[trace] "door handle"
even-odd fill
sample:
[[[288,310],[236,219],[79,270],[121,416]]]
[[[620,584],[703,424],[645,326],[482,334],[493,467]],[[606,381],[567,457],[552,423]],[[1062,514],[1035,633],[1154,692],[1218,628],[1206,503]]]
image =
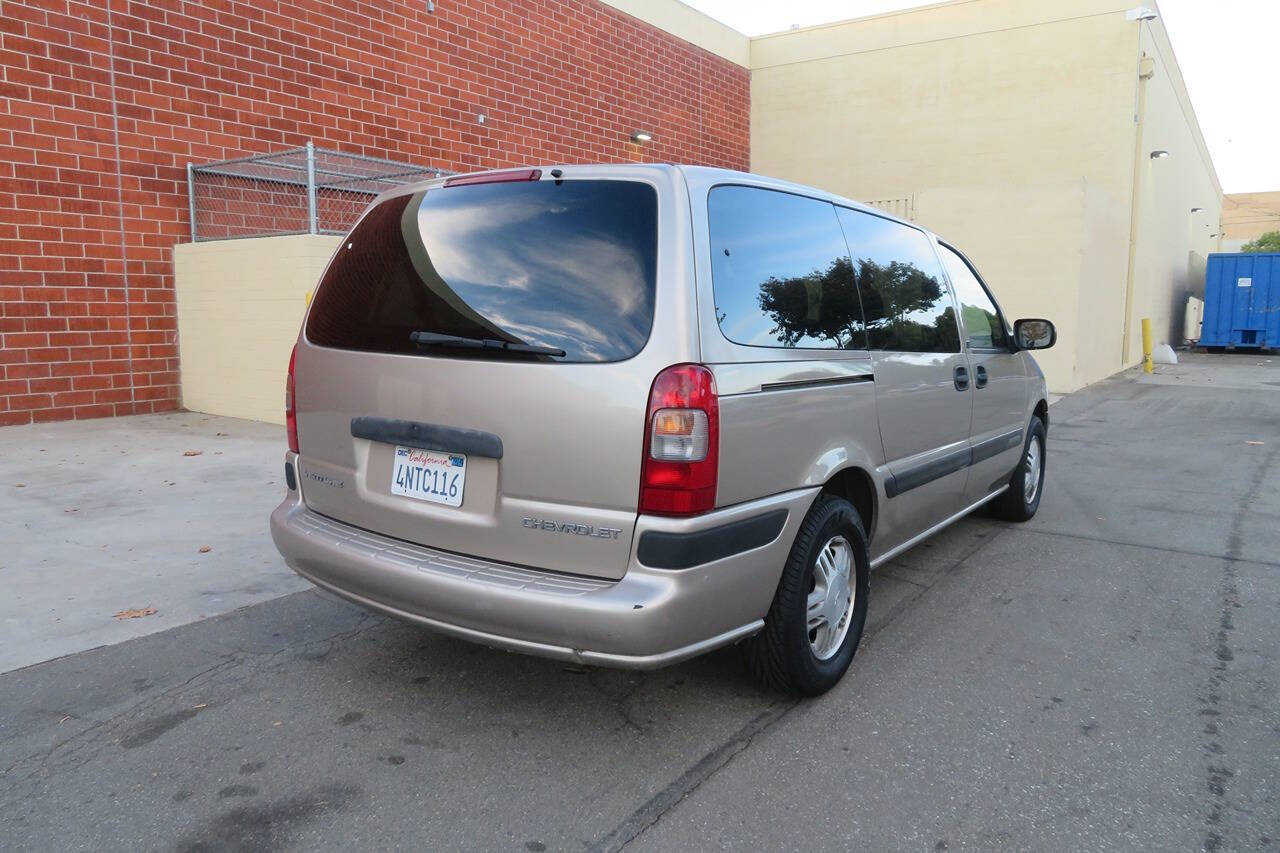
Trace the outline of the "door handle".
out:
[[[986,387],[988,380],[987,372],[984,366],[980,365],[976,367],[975,376],[975,386],[979,389]]]
[[[956,390],[961,391],[965,391],[969,386],[969,377],[967,368],[963,366],[957,366],[954,370],[953,379]]]

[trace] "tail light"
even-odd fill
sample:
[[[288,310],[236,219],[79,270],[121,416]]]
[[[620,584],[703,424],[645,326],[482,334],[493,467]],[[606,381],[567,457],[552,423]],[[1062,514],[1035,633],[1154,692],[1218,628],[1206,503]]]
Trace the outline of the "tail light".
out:
[[[295,397],[295,378],[296,344],[290,357],[285,389],[285,414],[288,446],[289,450],[295,453],[299,453],[296,418]]]
[[[718,443],[719,421],[718,402],[712,372],[702,365],[682,364],[665,369],[654,379],[648,406],[639,509],[642,513],[673,515],[690,515],[713,509],[715,502],[718,472]]]

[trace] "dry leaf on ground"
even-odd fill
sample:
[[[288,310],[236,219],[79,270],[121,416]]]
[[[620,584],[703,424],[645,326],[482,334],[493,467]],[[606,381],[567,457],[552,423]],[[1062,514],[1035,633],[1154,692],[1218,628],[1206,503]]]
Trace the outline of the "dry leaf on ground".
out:
[[[200,553],[209,553],[212,549],[210,545],[203,545],[198,549]]]
[[[183,452],[183,456],[190,457],[202,455],[203,451],[197,450],[188,450]]]
[[[157,609],[152,607],[127,609],[115,613],[113,617],[117,620],[135,619],[155,614]]]

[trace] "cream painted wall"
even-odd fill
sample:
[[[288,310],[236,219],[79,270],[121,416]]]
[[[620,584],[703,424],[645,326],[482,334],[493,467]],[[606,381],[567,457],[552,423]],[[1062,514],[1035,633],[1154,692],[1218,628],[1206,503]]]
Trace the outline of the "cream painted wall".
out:
[[[175,245],[175,277],[183,406],[196,411],[283,424],[284,380],[291,348],[298,334],[305,309],[305,297],[314,287],[341,238],[334,236],[301,235],[204,242]]]
[[[606,4],[662,30],[744,67],[748,65],[750,53],[750,39],[745,35],[677,0],[601,0]]]
[[[1203,274],[1191,257],[1192,253],[1203,257],[1217,249],[1218,240],[1210,236],[1220,230],[1223,196],[1165,31],[1156,23],[1142,26],[1141,52],[1153,60],[1153,74],[1148,82],[1138,179],[1138,230],[1134,305],[1130,321],[1134,325],[1124,363],[1133,365],[1141,360],[1140,318],[1150,317],[1155,342],[1182,343],[1186,296],[1203,294]],[[1151,150],[1168,150],[1170,157],[1150,160]],[[1193,215],[1190,208],[1202,207],[1205,211]]]
[[[1054,391],[1071,391],[1121,369],[1135,139],[1134,113],[1140,38],[1156,39],[1171,58],[1161,26],[1125,20],[1128,0],[967,0],[769,36],[752,41],[752,171],[814,185],[866,201],[912,198],[916,219],[969,253],[1011,316],[1049,316],[1060,328],[1058,347],[1037,356]],[[1188,220],[1173,224],[1170,212],[1190,194],[1216,219],[1217,198],[1204,187],[1217,184],[1206,156],[1194,156],[1196,131],[1179,77],[1161,70],[1148,89],[1150,132],[1188,150],[1187,156],[1159,162],[1178,176],[1145,196],[1133,314],[1153,317],[1162,329],[1172,326],[1174,293],[1185,288],[1188,256],[1195,242]]]

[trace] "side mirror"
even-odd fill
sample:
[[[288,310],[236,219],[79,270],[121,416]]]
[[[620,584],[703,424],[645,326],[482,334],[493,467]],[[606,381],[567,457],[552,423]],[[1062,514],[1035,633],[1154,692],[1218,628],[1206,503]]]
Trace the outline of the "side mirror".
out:
[[[1021,350],[1037,350],[1051,348],[1056,342],[1056,330],[1052,322],[1044,319],[1019,319],[1014,324],[1014,334],[1017,347]]]

